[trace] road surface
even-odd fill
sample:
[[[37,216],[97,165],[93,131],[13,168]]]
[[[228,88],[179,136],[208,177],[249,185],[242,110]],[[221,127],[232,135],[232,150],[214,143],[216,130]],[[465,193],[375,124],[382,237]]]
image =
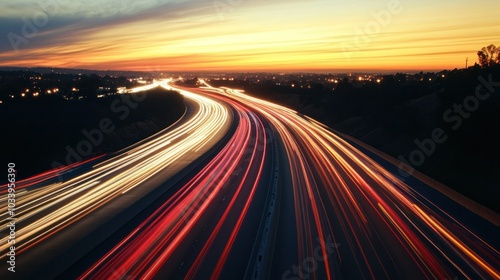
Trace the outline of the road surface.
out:
[[[427,186],[416,178],[401,180],[390,163],[346,141],[321,124],[290,109],[249,96],[238,90],[227,88],[214,88],[207,84],[201,88],[182,88],[163,81],[158,85],[179,90],[191,103],[191,112],[172,127],[102,162],[64,182],[46,186],[38,182],[19,196],[18,222],[21,226],[17,236],[20,275],[88,279],[424,279],[500,279],[499,229]],[[54,256],[68,256],[66,262]],[[7,250],[3,239],[2,255]]]

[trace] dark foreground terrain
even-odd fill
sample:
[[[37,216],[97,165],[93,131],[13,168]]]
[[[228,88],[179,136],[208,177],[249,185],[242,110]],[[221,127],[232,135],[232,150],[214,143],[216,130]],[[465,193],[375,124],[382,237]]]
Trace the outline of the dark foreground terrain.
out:
[[[2,162],[14,162],[18,168],[18,178],[24,178],[60,165],[66,165],[101,154],[119,150],[145,138],[163,129],[180,118],[185,110],[183,98],[179,93],[172,91],[167,91],[161,88],[156,88],[143,93],[113,95],[102,98],[75,100],[66,100],[59,96],[43,96],[2,105],[0,109],[0,126],[2,130]]]

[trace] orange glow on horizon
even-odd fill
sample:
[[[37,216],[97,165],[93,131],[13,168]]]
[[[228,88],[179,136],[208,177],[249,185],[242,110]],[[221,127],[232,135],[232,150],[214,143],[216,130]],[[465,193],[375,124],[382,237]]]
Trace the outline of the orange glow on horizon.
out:
[[[473,3],[462,1],[443,1],[438,4],[428,0],[418,3],[400,0],[376,1],[359,4],[346,3],[342,4],[324,0],[267,3],[240,3],[223,12],[215,10],[212,4],[196,4],[186,1],[167,6],[153,6],[148,10],[122,15],[110,12],[103,15],[86,14],[80,18],[76,9],[73,23],[57,25],[59,19],[69,15],[62,14],[47,18],[47,25],[40,25],[32,38],[24,38],[22,34],[23,22],[14,18],[7,29],[25,39],[0,48],[0,66],[41,66],[71,68],[155,71],[268,71],[403,70],[440,70],[464,67],[467,56],[471,65],[475,62],[477,50],[489,44],[500,44],[500,26],[494,6],[500,7],[500,3],[490,0],[483,0]],[[19,15],[29,19],[33,12],[18,10]],[[13,44],[18,48],[18,52],[13,51]]]

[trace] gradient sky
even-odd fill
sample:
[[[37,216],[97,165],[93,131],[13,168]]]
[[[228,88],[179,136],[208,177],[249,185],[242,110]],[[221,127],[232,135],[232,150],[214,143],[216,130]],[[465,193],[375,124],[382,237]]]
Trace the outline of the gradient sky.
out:
[[[488,44],[500,45],[500,1],[496,0],[382,0],[337,1],[333,0],[195,0],[90,0],[82,1],[60,0],[16,0],[0,2],[0,66],[46,66],[72,68],[159,71],[197,71],[201,70],[276,71],[411,70],[438,70],[464,67],[468,56],[470,65],[477,61],[477,51]],[[29,26],[34,25],[36,33]]]

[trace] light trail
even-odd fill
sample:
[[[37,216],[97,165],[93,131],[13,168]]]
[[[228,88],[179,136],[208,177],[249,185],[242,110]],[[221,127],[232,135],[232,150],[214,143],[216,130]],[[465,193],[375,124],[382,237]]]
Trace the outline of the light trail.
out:
[[[112,200],[135,191],[150,178],[178,162],[190,162],[192,153],[199,155],[207,151],[209,146],[220,139],[226,125],[233,121],[234,132],[223,148],[196,173],[174,188],[132,228],[92,265],[78,271],[81,279],[104,279],[127,276],[143,279],[187,278],[238,279],[252,276],[245,274],[256,256],[259,260],[263,256],[253,254],[260,237],[258,229],[266,218],[276,214],[267,211],[266,204],[271,197],[270,184],[280,181],[280,197],[275,227],[285,236],[272,237],[266,248],[271,258],[262,274],[274,279],[409,279],[499,279],[500,256],[497,243],[491,244],[453,213],[446,212],[434,197],[427,197],[412,186],[405,183],[377,162],[321,124],[290,109],[245,94],[239,90],[228,88],[214,88],[202,80],[204,88],[183,88],[171,85],[169,80],[156,82],[163,88],[177,90],[200,108],[193,116],[129,149],[95,165],[92,169],[67,181],[30,189],[19,194],[18,217],[23,226],[19,231],[20,253],[24,252]],[[282,167],[280,177],[273,178],[272,155],[279,152]],[[3,254],[7,249],[3,238],[0,249]],[[5,226],[7,217],[3,213],[1,226]],[[275,133],[267,133],[270,127]],[[280,144],[267,145],[273,141]]]
[[[65,182],[39,187],[34,190],[24,191],[23,185],[18,185],[17,194],[16,224],[21,224],[16,232],[17,253],[21,254],[28,249],[110,201],[134,188],[189,153],[200,155],[192,151],[195,145],[198,150],[208,145],[207,141],[200,144],[209,135],[219,135],[230,120],[230,115],[226,107],[208,98],[182,91],[184,97],[196,103],[199,107],[197,112],[191,117],[173,129],[165,130],[124,154],[119,155],[97,165],[93,169]],[[0,226],[4,229],[9,222],[6,209],[6,204],[2,204],[0,217],[1,221]],[[6,236],[0,240],[0,253],[4,259],[9,246]],[[161,81],[155,84],[135,89],[134,93],[161,85]]]
[[[188,244],[199,232],[200,224],[209,217],[217,221],[209,236],[184,277],[189,278],[208,276],[200,272],[203,263],[215,259],[219,260],[211,269],[212,279],[219,279],[234,242],[240,231],[256,192],[259,184],[266,156],[266,135],[263,123],[247,108],[229,99],[222,99],[236,110],[239,121],[236,131],[223,150],[192,179],[177,191],[123,240],[85,272],[79,279],[109,279],[116,271],[142,279],[152,279],[161,270],[172,266],[172,261],[179,252],[185,252],[184,244]],[[214,209],[220,207],[220,197],[230,197],[221,214],[214,213]],[[219,244],[223,240],[222,251],[214,244]]]
[[[376,162],[317,122],[299,115],[293,110],[246,95],[240,91],[228,88],[213,88],[202,80],[204,94],[219,98],[237,110],[240,122],[234,136],[223,151],[192,180],[181,188],[152,215],[82,275],[80,279],[105,279],[117,271],[143,280],[166,275],[191,279],[199,277],[217,279],[231,268],[227,258],[230,252],[244,259],[249,249],[235,249],[234,244],[241,236],[240,228],[249,205],[255,201],[251,191],[239,198],[241,185],[255,183],[250,189],[254,191],[262,173],[262,164],[255,168],[255,176],[247,177],[256,156],[254,152],[248,155],[250,162],[242,175],[233,177],[235,165],[244,165],[242,153],[251,143],[243,141],[249,138],[247,131],[252,129],[251,123],[268,122],[277,131],[285,151],[292,184],[282,191],[292,191],[295,227],[283,230],[295,230],[297,237],[293,264],[299,264],[295,276],[314,279],[333,279],[340,275],[350,278],[399,278],[409,275],[416,278],[452,279],[456,277],[498,279],[499,252],[453,218],[389,172]],[[223,207],[223,214],[214,218],[218,221],[208,236],[202,239],[200,229],[203,220],[218,204],[216,198],[228,186],[237,187],[235,193],[229,192],[231,204]],[[344,244],[348,251],[333,250],[324,242],[320,242],[320,258],[324,262],[313,269],[300,270],[304,260],[317,259],[314,239],[325,240],[332,237],[335,244]],[[186,267],[186,271],[171,274],[165,273],[178,264]],[[290,279],[284,271],[272,271],[272,278]],[[197,237],[203,241],[201,248],[187,248]],[[245,206],[235,211],[233,202],[240,198]],[[263,126],[256,126],[256,132],[266,136]],[[288,247],[292,244],[280,244],[279,236],[275,246]],[[276,264],[289,256],[276,256]],[[341,266],[348,266],[350,272],[342,272]],[[202,192],[204,200],[194,194]],[[242,277],[241,272],[234,272],[237,277]],[[203,94],[198,88],[191,91]],[[230,213],[239,217],[230,219]],[[453,233],[445,228],[454,227]],[[206,181],[206,177],[219,179]],[[184,258],[191,260],[185,264]]]
[[[500,255],[497,249],[488,244],[463,225],[450,213],[445,212],[399,179],[373,160],[317,122],[300,116],[293,110],[256,98],[244,94],[240,91],[228,88],[217,89],[202,81],[207,87],[207,92],[215,92],[232,98],[250,106],[269,120],[278,131],[286,150],[292,177],[298,240],[298,263],[305,259],[313,257],[313,237],[333,236],[335,240],[346,240],[353,259],[350,263],[358,267],[360,273],[354,275],[370,278],[392,278],[402,272],[395,272],[397,266],[390,263],[401,263],[400,258],[411,260],[412,265],[423,277],[430,278],[451,279],[455,277],[500,279]],[[337,264],[333,264],[326,261],[324,267],[324,276],[331,278]],[[395,254],[388,244],[398,242],[406,256]],[[388,252],[387,256],[391,261],[384,260],[383,254],[378,253],[382,249]],[[340,224],[342,230],[334,229],[333,224]],[[327,250],[323,246],[322,251],[325,256]],[[452,227],[453,231],[445,230]]]

